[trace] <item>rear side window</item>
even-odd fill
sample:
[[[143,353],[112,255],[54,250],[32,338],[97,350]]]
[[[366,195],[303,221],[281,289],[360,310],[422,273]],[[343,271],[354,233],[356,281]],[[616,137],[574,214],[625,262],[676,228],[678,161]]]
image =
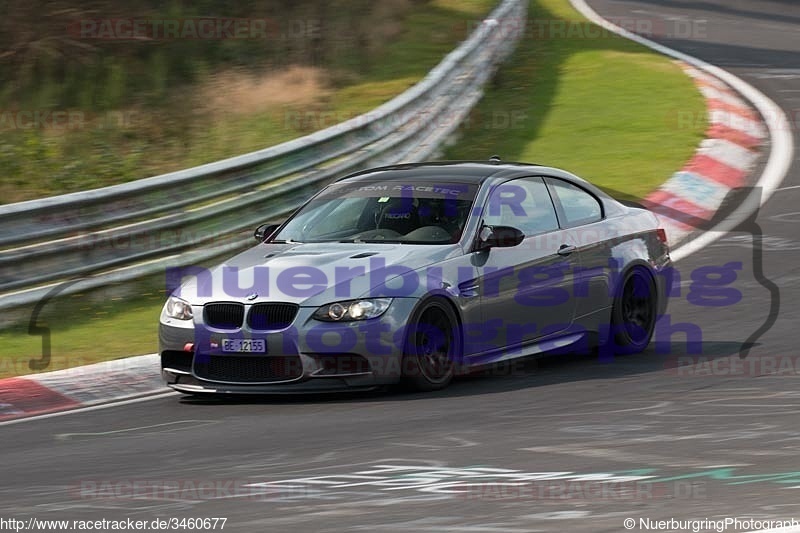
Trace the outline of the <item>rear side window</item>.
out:
[[[603,214],[601,205],[598,199],[590,193],[579,187],[565,181],[557,179],[546,178],[547,183],[554,195],[557,205],[560,205],[563,221],[563,226],[568,227],[592,223],[601,220]]]
[[[514,180],[503,183],[494,188],[489,197],[484,214],[484,223],[488,225],[502,225],[515,227],[528,236],[544,233],[558,229],[558,223],[553,203],[541,177],[529,177]]]

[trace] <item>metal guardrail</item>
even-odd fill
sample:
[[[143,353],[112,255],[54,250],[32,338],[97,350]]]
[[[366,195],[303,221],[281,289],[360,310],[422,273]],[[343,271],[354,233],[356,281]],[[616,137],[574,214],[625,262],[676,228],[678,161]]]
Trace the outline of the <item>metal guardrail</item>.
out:
[[[370,112],[313,134],[255,152],[177,172],[93,190],[0,206],[0,309],[35,302],[65,280],[82,277],[64,292],[72,292],[152,274],[169,267],[196,263],[252,245],[240,233],[258,224],[287,215],[324,184],[345,173],[371,166],[428,159],[459,125],[482,95],[483,86],[515,45],[525,28],[526,0],[503,0],[473,33],[412,88]]]

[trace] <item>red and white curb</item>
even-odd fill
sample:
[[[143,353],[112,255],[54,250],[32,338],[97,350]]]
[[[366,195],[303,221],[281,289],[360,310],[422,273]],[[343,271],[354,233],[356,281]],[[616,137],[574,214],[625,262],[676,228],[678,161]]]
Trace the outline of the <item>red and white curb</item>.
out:
[[[688,65],[682,65],[685,72],[693,79],[706,100],[708,121],[705,138],[694,155],[685,166],[657,189],[646,197],[643,203],[650,209],[659,215],[668,237],[669,242],[674,245],[685,239],[691,232],[705,227],[720,207],[730,190],[745,185],[748,176],[760,154],[759,149],[766,140],[768,133],[758,114],[731,88],[719,79]]]
[[[159,358],[157,353],[103,362],[61,370],[0,380],[0,421],[24,418],[129,399],[168,391],[161,379]]]

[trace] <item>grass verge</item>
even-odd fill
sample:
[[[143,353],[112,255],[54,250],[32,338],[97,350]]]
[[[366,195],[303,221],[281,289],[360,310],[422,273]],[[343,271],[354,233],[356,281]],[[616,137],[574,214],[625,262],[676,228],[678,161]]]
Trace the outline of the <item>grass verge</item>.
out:
[[[157,349],[157,324],[159,313],[165,299],[162,291],[153,290],[132,298],[115,298],[104,301],[87,298],[84,294],[64,298],[57,306],[57,310],[49,308],[37,322],[37,326],[49,328],[51,345],[50,362],[45,371],[64,369],[109,360],[123,358],[133,354],[154,353]],[[27,322],[24,326],[15,326],[0,333],[0,378],[31,374],[30,360],[42,358],[42,335],[29,335]]]
[[[681,128],[678,117],[705,117],[704,101],[691,82],[673,62],[628,41],[604,33],[597,39],[565,38],[537,38],[529,33],[497,76],[465,126],[460,130],[458,141],[446,150],[447,158],[476,159],[499,153],[504,159],[535,162],[564,167],[605,187],[621,191],[631,197],[641,197],[663,182],[690,157],[702,137],[705,126],[704,120],[690,120]],[[52,370],[139,353],[151,353],[157,350],[157,317],[164,299],[162,292],[151,288],[139,290],[136,297],[119,301],[76,297],[51,309],[43,320],[52,330]],[[418,73],[384,66],[384,75],[344,88],[334,108],[351,103],[363,111],[370,109],[418,78]],[[0,377],[30,373],[28,361],[41,355],[41,337],[28,335],[26,326],[0,332]],[[550,23],[581,20],[565,0],[532,0],[528,20]],[[408,64],[413,59],[414,49],[398,49],[392,61]],[[423,25],[422,35],[436,28],[433,18]],[[585,22],[573,22],[584,26],[584,35],[589,35]]]
[[[566,0],[535,0],[530,4],[526,34],[460,132],[457,142],[445,150],[447,159],[487,158],[494,153],[506,160],[532,162],[564,168],[603,187],[617,191],[631,199],[641,198],[662,183],[689,159],[703,137],[705,126],[705,102],[678,64],[641,46],[595,27],[581,19]]]

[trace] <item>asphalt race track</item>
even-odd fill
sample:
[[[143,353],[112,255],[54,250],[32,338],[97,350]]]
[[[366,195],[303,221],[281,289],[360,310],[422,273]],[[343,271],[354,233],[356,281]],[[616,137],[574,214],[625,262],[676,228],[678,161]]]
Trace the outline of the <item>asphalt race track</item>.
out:
[[[671,323],[690,323],[701,330],[701,354],[679,334],[673,335],[669,353],[658,353],[652,344],[647,353],[603,362],[588,356],[562,356],[461,379],[444,392],[428,394],[381,393],[262,399],[236,403],[187,400],[177,396],[1,426],[0,516],[45,519],[85,519],[226,518],[225,531],[466,531],[475,532],[570,531],[624,531],[624,518],[653,520],[749,518],[800,521],[800,382],[797,344],[800,292],[800,175],[796,161],[781,188],[758,213],[757,224],[763,231],[763,258],[754,257],[752,227],[728,234],[679,263],[683,283],[669,310]],[[793,0],[596,0],[590,5],[604,16],[649,18],[667,28],[682,16],[697,21],[690,35],[665,35],[655,40],[733,72],[776,101],[796,128],[800,110],[800,5]],[[692,274],[725,265],[738,276],[712,307],[699,289],[691,293]],[[741,359],[743,347],[771,319],[745,359]],[[770,283],[779,287],[780,309],[776,315]],[[675,367],[692,359],[697,365]]]

